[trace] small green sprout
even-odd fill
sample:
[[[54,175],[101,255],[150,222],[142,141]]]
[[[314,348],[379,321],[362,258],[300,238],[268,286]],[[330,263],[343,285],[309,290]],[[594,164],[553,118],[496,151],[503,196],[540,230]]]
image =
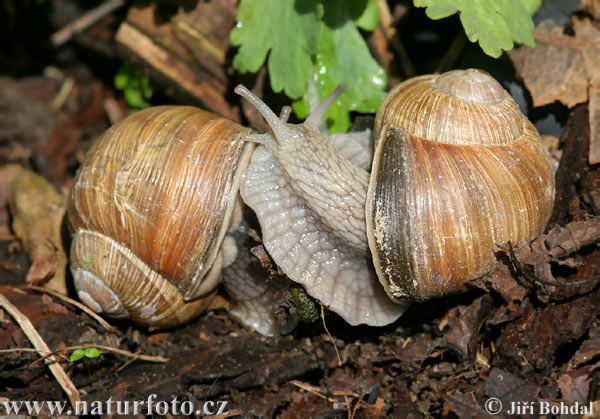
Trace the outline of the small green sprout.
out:
[[[91,359],[98,358],[101,353],[97,348],[91,347],[89,348],[79,348],[73,351],[70,356],[69,361],[72,362],[76,362],[80,360],[85,357]]]
[[[152,98],[154,92],[149,78],[141,74],[132,64],[125,62],[121,66],[114,78],[114,84],[116,88],[123,91],[126,100],[130,107],[135,111],[147,108],[151,106],[150,101]]]

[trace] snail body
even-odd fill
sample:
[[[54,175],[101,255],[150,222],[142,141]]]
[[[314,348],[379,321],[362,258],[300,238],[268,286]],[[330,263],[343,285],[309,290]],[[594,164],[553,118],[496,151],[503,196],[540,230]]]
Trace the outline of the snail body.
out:
[[[212,114],[192,107],[165,106],[152,108],[133,114],[110,129],[97,140],[79,171],[68,200],[68,218],[73,234],[71,253],[71,268],[79,297],[97,312],[103,312],[114,317],[128,317],[140,324],[156,327],[166,327],[182,323],[196,316],[209,305],[219,280],[222,267],[232,263],[237,250],[225,237],[227,230],[235,223],[236,203],[239,180],[250,156],[252,146],[241,139],[248,129]]]
[[[279,122],[261,101],[240,87],[237,92],[252,102],[263,115],[272,129],[272,134],[249,137],[259,144],[240,187],[245,201],[256,212],[262,227],[265,246],[276,262],[291,279],[304,285],[310,295],[319,299],[351,323],[386,324],[396,319],[410,301],[422,300],[465,290],[473,279],[481,277],[495,266],[495,245],[510,240],[531,240],[542,232],[550,215],[554,193],[554,176],[539,135],[506,91],[490,76],[476,70],[459,70],[439,75],[423,76],[403,82],[389,94],[377,113],[374,136],[376,143],[371,174],[357,166],[328,146],[328,138],[319,134],[316,128],[324,110],[319,110],[298,127]],[[401,304],[391,306],[371,287],[374,277],[369,255],[364,249],[370,250],[378,278],[390,299]],[[281,205],[274,212],[271,197],[280,196],[287,209],[285,217],[280,217]],[[339,91],[326,101],[330,103],[339,95]]]

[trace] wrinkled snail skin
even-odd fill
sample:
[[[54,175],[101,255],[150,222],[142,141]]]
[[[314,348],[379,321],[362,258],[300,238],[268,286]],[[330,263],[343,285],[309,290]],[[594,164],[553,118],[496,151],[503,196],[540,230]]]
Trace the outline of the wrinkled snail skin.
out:
[[[262,143],[256,150],[242,180],[240,191],[244,201],[256,214],[261,226],[263,244],[275,262],[290,279],[303,285],[307,293],[341,316],[351,325],[364,324],[379,326],[391,323],[403,313],[408,305],[396,304],[389,299],[380,285],[369,257],[365,252],[368,245],[365,230],[364,205],[369,173],[355,164],[362,164],[365,155],[370,155],[369,142],[359,135],[347,137],[346,146],[337,151],[331,144],[344,145],[337,137],[322,136],[317,130],[326,108],[342,91],[336,91],[299,126],[282,123],[263,102],[240,85],[235,90],[253,104],[266,119],[274,132],[266,134],[249,136],[249,140]],[[362,147],[364,151],[356,153]]]
[[[235,91],[254,104],[270,125],[272,133],[248,138],[264,145],[258,147],[242,181],[241,192],[246,203],[256,212],[262,228],[264,244],[276,263],[290,279],[303,284],[309,293],[352,324],[384,325],[394,321],[406,308],[405,303],[394,306],[374,286],[373,263],[387,296],[397,303],[422,300],[465,290],[471,280],[482,276],[494,267],[496,243],[532,239],[541,233],[549,217],[554,197],[554,179],[547,153],[535,128],[522,114],[510,95],[490,76],[476,70],[458,70],[440,75],[422,76],[402,83],[388,95],[377,115],[374,135],[376,146],[370,175],[337,152],[316,129],[324,111],[321,107],[300,126],[280,122],[264,103],[239,86]],[[369,247],[373,260],[364,254],[365,242]],[[325,109],[340,92],[334,92],[333,97],[326,100]]]
[[[116,317],[128,317],[140,324],[155,327],[167,327],[186,322],[207,308],[214,296],[222,268],[232,263],[236,255],[235,244],[224,235],[232,225],[236,207],[242,205],[237,198],[239,180],[254,147],[241,139],[248,129],[212,114],[192,107],[164,106],[148,109],[134,114],[114,126],[97,140],[79,171],[68,200],[68,220],[73,233],[71,253],[71,268],[78,293],[82,301],[95,310]]]
[[[375,135],[377,140],[366,209],[370,245],[378,275],[390,297],[398,301],[424,300],[466,290],[471,280],[481,277],[496,265],[494,253],[499,243],[533,239],[543,231],[552,210],[554,191],[554,176],[546,150],[537,131],[522,113],[510,95],[489,75],[473,70],[459,70],[439,75],[424,76],[404,82],[388,95],[376,118]]]

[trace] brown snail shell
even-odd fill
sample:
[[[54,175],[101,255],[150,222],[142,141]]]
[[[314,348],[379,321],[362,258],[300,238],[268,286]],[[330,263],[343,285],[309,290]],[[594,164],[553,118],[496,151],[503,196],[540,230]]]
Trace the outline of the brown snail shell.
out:
[[[377,141],[366,206],[369,243],[379,278],[389,296],[398,301],[423,300],[464,290],[470,280],[480,277],[494,268],[496,243],[533,239],[543,231],[551,213],[554,196],[554,175],[549,163],[548,154],[531,122],[522,114],[513,99],[491,76],[476,70],[457,70],[440,75],[429,75],[411,79],[397,86],[387,97],[377,113],[375,131]]]
[[[251,154],[251,147],[240,138],[250,130],[198,108],[177,106],[160,106],[135,113],[111,128],[98,139],[78,173],[68,201],[68,219],[74,234],[71,250],[71,268],[78,293],[82,301],[95,310],[116,317],[129,317],[139,324],[157,327],[167,327],[185,322],[203,311],[212,300],[222,267],[231,263],[237,252],[224,237],[234,217],[239,180]]]

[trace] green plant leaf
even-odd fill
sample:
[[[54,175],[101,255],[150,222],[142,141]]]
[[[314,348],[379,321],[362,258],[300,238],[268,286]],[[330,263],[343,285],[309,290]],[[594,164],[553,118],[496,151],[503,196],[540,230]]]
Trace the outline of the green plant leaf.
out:
[[[385,72],[373,58],[363,37],[352,19],[355,10],[352,2],[341,0],[328,0],[324,3],[325,11],[320,52],[313,59],[314,75],[309,87],[301,98],[293,104],[296,114],[301,118],[307,117],[308,109],[312,109],[341,83],[346,85],[347,90],[328,110],[325,117],[330,132],[346,132],[351,123],[349,112],[354,111],[366,113],[375,111],[385,96],[386,78]],[[372,13],[368,6],[362,9],[367,13]],[[362,15],[354,17],[360,21]]]
[[[81,348],[77,348],[79,349],[74,350],[70,356],[69,359],[70,362],[75,362],[81,359],[85,356],[84,350]]]
[[[268,65],[271,86],[275,92],[284,91],[288,97],[299,98],[305,91],[312,73],[311,55],[317,53],[321,37],[321,25],[319,20],[323,11],[318,0],[242,0],[239,5],[237,18],[238,23],[230,35],[232,45],[241,46],[233,60],[234,67],[241,72],[257,72],[264,62],[269,52]]]
[[[149,78],[140,73],[134,66],[124,61],[114,78],[114,84],[116,88],[123,91],[127,102],[133,111],[149,107],[151,103],[147,102],[152,98],[153,92],[153,88]]]
[[[114,84],[117,89],[124,90],[127,85],[129,81],[129,75],[122,72],[119,72],[115,75],[114,80]]]
[[[513,40],[535,48],[533,34],[534,24],[532,18],[533,13],[541,6],[541,0],[413,0],[416,7],[426,7],[426,15],[432,19],[440,19],[460,11],[460,20],[470,41],[479,43],[484,52],[493,57],[499,57],[503,50],[509,50],[513,48]]]
[[[377,4],[377,0],[368,0],[368,1],[363,11],[359,18],[355,20],[356,25],[360,28],[367,31],[373,31],[377,26],[379,22],[380,17],[380,13]]]
[[[95,358],[99,357],[101,353],[100,352],[97,348],[92,347],[90,348],[85,349],[85,356],[88,358]]]

